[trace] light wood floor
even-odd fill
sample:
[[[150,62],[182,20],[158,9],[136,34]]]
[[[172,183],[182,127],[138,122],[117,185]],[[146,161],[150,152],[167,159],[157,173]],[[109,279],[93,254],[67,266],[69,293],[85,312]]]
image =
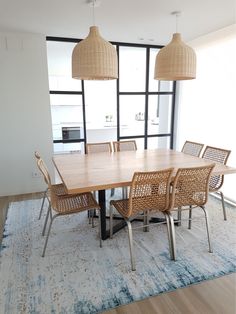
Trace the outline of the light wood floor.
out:
[[[216,279],[207,281],[171,292],[166,293],[140,301],[136,302],[108,311],[104,312],[104,314],[181,314],[198,314],[196,313],[205,314],[236,314],[236,274],[231,274]],[[1,242],[4,225],[7,209],[9,202],[16,201],[39,198],[42,194],[35,193],[31,194],[5,197],[0,197],[0,242]]]

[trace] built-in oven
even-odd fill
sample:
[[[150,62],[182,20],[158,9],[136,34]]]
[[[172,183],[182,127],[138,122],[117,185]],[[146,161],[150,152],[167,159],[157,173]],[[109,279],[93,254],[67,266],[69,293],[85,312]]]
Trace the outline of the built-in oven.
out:
[[[62,139],[65,140],[73,140],[80,139],[81,137],[81,128],[79,127],[62,127]]]

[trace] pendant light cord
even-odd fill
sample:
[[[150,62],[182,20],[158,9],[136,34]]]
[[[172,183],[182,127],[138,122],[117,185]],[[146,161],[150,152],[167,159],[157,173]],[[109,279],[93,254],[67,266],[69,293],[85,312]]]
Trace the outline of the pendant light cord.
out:
[[[178,33],[178,14],[176,14],[176,33]]]
[[[94,13],[95,9],[94,11],[95,4],[95,0],[93,0],[92,4],[93,10],[92,14],[93,12],[93,26],[95,26],[95,11]]]
[[[175,15],[175,25],[176,33],[178,33],[178,27],[179,25],[178,24],[179,20],[178,19],[181,14],[181,12],[179,11],[174,11],[170,14]]]

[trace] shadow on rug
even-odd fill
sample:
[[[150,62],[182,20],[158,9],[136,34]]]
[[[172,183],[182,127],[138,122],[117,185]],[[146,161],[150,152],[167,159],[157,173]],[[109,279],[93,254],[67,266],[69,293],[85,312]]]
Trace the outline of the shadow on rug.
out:
[[[224,221],[220,202],[211,198],[207,206],[210,215],[213,250],[213,254],[208,253],[208,246],[204,219],[193,221],[192,231],[187,229],[187,222],[183,222],[181,227],[176,227],[177,255],[177,262],[169,260],[168,243],[165,225],[152,226],[149,233],[145,233],[140,229],[134,231],[134,247],[136,259],[137,272],[131,272],[127,232],[126,228],[114,235],[112,240],[103,241],[103,248],[99,248],[98,227],[92,229],[88,223],[87,214],[83,213],[55,220],[45,257],[41,257],[44,241],[41,233],[44,219],[38,220],[38,216],[41,200],[35,200],[11,203],[9,208],[0,255],[0,313],[12,314],[27,313],[68,313],[87,314],[96,313],[151,296],[230,273],[235,271],[236,260],[235,249],[235,231],[236,209],[228,206],[227,210],[228,220]],[[195,216],[203,217],[202,212],[195,209]]]

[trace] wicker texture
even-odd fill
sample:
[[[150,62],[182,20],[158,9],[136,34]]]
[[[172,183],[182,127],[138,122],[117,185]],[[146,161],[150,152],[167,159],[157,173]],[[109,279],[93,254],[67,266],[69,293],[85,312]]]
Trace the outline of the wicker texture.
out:
[[[198,143],[196,142],[186,141],[184,145],[183,146],[182,150],[181,150],[182,152],[190,155],[199,157],[204,146],[204,144]]]
[[[179,168],[176,175],[172,186],[170,210],[172,210],[175,208],[180,208],[186,206],[203,206],[207,202],[209,189],[209,184],[210,176],[215,164],[209,164],[211,165],[201,167]]]
[[[118,79],[118,65],[116,49],[114,48],[112,44],[106,41],[100,36],[98,28],[99,27],[93,26],[90,29],[89,35],[75,46],[72,55],[72,77],[77,79],[88,80],[103,80]]]
[[[105,142],[101,143],[90,143],[86,144],[86,150],[87,154],[94,153],[98,153],[107,152],[111,153],[112,151],[112,147],[110,142]]]
[[[224,164],[226,164],[229,156],[231,152],[230,150],[227,150],[219,148],[208,146],[207,146],[204,151],[202,157],[202,158],[217,162]],[[211,192],[213,192],[219,190],[223,184],[224,180],[224,176],[222,175],[218,175],[216,176],[212,176],[209,183],[210,191]]]
[[[173,35],[172,41],[166,46],[160,50],[156,57],[154,79],[163,80],[187,80],[196,78],[196,55],[193,49],[185,44],[181,39],[181,36],[178,32]]]
[[[50,184],[53,188],[54,189],[54,193],[58,195],[66,195],[67,193],[66,189],[63,183],[55,184],[51,184],[51,179],[48,170],[39,153],[40,152],[35,151],[35,156],[37,163],[37,165],[40,171],[43,175],[44,180],[47,185],[48,185],[48,182],[50,182]],[[45,170],[43,171],[42,172],[42,167]],[[45,175],[45,174],[47,174],[46,178]]]
[[[60,197],[53,192],[53,190],[51,190],[51,204],[53,208],[57,213],[64,214],[70,214],[85,211],[92,209],[100,209],[99,205],[93,197],[91,193],[85,193],[79,194],[74,196]]]
[[[169,192],[171,179],[173,172],[173,168],[152,172],[136,172],[133,177],[129,195],[129,199],[119,200],[112,200],[111,203],[123,217],[128,218],[142,212],[151,211],[167,211],[169,204]]]
[[[52,185],[51,183],[50,176],[48,172],[47,168],[42,159],[38,159],[38,166],[44,177],[45,181],[48,185],[48,189],[50,198],[50,202],[52,207],[57,213],[64,214],[69,214],[91,209],[98,209],[100,208],[95,199],[93,198],[92,193],[83,193],[74,195],[62,194],[57,194],[60,189],[59,190],[57,185]]]
[[[130,140],[132,141],[114,141],[113,144],[113,149],[115,152],[122,151],[133,151],[137,150],[137,149],[136,141],[134,140]]]

